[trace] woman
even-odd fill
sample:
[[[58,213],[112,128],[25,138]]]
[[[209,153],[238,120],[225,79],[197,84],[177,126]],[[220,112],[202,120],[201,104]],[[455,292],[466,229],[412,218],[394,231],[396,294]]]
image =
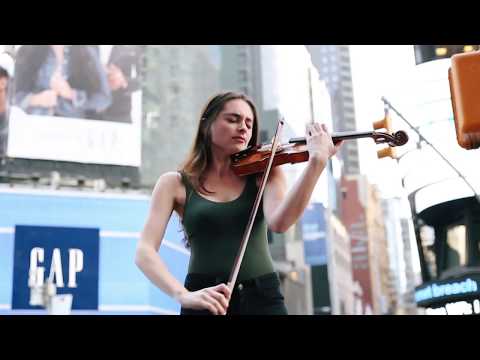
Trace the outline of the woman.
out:
[[[272,168],[255,221],[233,293],[226,286],[258,189],[261,176],[238,177],[231,169],[230,155],[257,143],[259,126],[256,109],[252,101],[243,94],[228,92],[213,97],[203,110],[194,144],[189,156],[179,172],[169,172],[161,175],[153,191],[150,211],[137,248],[136,263],[152,282],[180,303],[182,314],[214,314],[218,315],[255,314],[287,314],[278,276],[275,272],[267,241],[267,226],[274,232],[284,232],[299,219],[308,203],[316,182],[331,156],[337,152],[340,143],[334,146],[325,126],[317,124],[307,125],[307,146],[309,153],[309,161],[301,176],[287,194],[285,176],[279,167]],[[191,254],[187,277],[184,286],[173,277],[158,254],[159,248],[172,211],[176,211],[182,220]]]
[[[92,118],[95,114],[103,111],[109,107],[112,100],[106,74],[102,67],[97,53],[92,46],[84,45],[24,45],[18,50],[16,67],[17,71],[16,82],[15,104],[29,114],[82,118]]]

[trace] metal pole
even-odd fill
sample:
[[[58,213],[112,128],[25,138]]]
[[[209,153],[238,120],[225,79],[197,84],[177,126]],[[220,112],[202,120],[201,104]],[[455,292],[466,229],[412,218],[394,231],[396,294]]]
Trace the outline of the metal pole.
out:
[[[392,106],[390,102],[384,97],[380,98],[384,103],[386,105],[396,112],[397,115],[409,125],[409,127],[417,133],[420,138],[420,140],[425,142],[450,166],[467,185],[473,192],[476,199],[480,204],[480,195],[476,192],[475,188],[471,185],[459,170],[452,164],[448,160],[436,147],[432,144],[407,120],[405,118],[396,108]]]
[[[417,191],[415,191],[408,195],[408,199],[410,207],[414,229],[415,239],[416,237],[417,251],[418,251],[421,268],[422,282],[428,282],[431,278],[431,274],[428,266],[425,260],[425,256],[421,242],[419,218],[417,213],[416,208],[415,196]]]

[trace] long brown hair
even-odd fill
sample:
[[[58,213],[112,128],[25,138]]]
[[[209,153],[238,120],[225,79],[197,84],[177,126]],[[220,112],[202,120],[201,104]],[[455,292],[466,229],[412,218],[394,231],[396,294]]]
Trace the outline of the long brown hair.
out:
[[[252,100],[245,94],[230,91],[215,95],[208,101],[201,114],[196,136],[189,154],[180,169],[185,174],[192,185],[196,190],[206,194],[212,193],[205,188],[204,183],[205,182],[204,173],[212,161],[211,146],[211,125],[216,119],[220,112],[224,109],[224,105],[231,100],[241,99],[248,103],[253,113],[254,119],[253,118],[252,137],[247,146],[257,145],[259,128],[258,127],[258,118],[256,108]]]

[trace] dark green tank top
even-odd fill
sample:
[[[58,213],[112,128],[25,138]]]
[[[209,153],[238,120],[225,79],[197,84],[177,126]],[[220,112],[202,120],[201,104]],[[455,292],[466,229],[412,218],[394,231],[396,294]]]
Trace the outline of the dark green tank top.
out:
[[[258,191],[255,181],[255,176],[249,176],[243,191],[237,199],[227,202],[216,202],[206,199],[195,191],[185,175],[181,173],[183,182],[186,188],[186,198],[183,216],[184,231],[191,248],[191,253],[188,272],[228,277],[233,267],[248,220]],[[270,253],[267,238],[267,226],[264,216],[261,202],[257,213],[238,276],[238,282],[269,273],[274,272],[273,262]]]

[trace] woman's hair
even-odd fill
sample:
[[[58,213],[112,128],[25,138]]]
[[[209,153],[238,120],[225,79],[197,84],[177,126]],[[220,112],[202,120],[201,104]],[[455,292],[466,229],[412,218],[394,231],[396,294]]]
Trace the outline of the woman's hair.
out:
[[[245,94],[234,92],[225,92],[213,96],[208,102],[201,113],[199,124],[194,142],[189,154],[180,169],[187,177],[194,188],[202,193],[212,193],[205,188],[204,183],[205,182],[204,173],[212,161],[211,146],[211,128],[212,124],[216,119],[220,112],[224,109],[224,105],[229,101],[239,99],[244,100],[250,107],[253,113],[253,118],[252,137],[249,142],[248,146],[256,145],[258,138],[258,118],[256,108],[252,100]]]
[[[68,82],[74,88],[85,90],[90,93],[100,90],[100,81],[94,58],[94,49],[89,49],[87,45],[72,45],[70,53],[71,57],[71,62],[70,66],[71,72]],[[49,49],[49,45],[23,45],[19,50],[16,57],[16,66],[18,70],[16,82],[16,91],[31,91],[38,72],[47,57]]]

